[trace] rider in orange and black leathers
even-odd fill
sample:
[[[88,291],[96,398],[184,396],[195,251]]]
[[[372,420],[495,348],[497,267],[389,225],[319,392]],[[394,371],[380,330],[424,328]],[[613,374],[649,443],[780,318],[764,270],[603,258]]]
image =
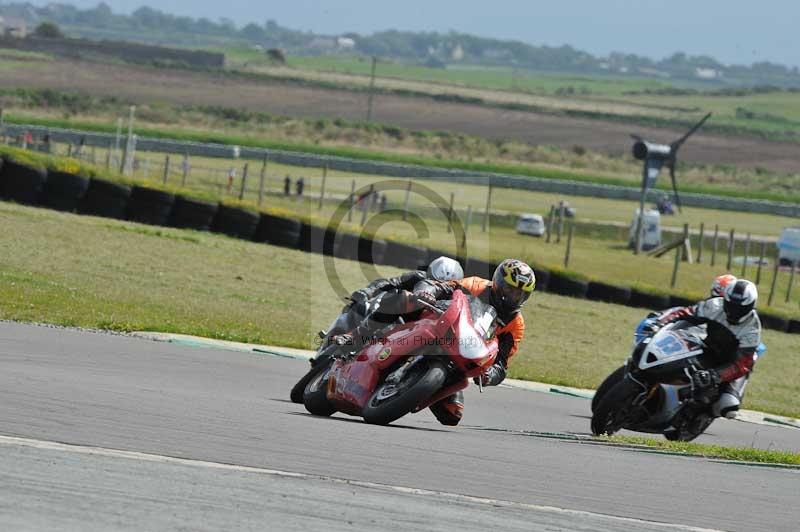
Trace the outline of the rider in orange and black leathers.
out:
[[[513,259],[506,259],[497,267],[491,281],[478,277],[473,277],[442,283],[431,284],[427,290],[414,292],[417,297],[432,302],[439,299],[449,299],[455,290],[462,290],[493,306],[498,311],[498,327],[495,332],[499,343],[499,353],[495,363],[483,373],[482,384],[486,386],[499,385],[505,379],[509,361],[517,351],[524,335],[525,325],[521,312],[521,307],[530,296],[535,286],[535,276],[533,270],[524,262]],[[459,392],[432,405],[431,410],[439,421],[445,425],[456,425],[462,420],[464,404],[463,392]]]

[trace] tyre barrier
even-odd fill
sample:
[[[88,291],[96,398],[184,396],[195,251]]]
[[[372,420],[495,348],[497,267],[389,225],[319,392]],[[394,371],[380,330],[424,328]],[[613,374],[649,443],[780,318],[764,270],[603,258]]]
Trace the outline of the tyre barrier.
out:
[[[466,262],[464,269],[465,277],[476,276],[486,279],[491,279],[496,268],[496,264],[478,259],[469,258]]]
[[[549,285],[551,276],[551,272],[548,270],[536,268],[533,268],[536,277],[536,281],[535,290],[540,291],[549,291]]]
[[[111,218],[120,219],[124,219],[127,210],[127,206],[131,193],[131,188],[125,185],[92,178],[90,181],[86,194],[80,203],[78,209],[78,213]]]
[[[628,306],[660,311],[670,307],[670,297],[667,295],[661,295],[644,292],[635,289],[631,289],[630,300],[629,298]]]
[[[427,257],[427,250],[424,248],[394,241],[387,241],[387,245],[384,258],[384,263],[389,265],[408,270],[414,270],[425,264]]]
[[[164,226],[168,224],[175,200],[175,195],[167,192],[140,186],[134,186],[131,192],[131,196],[128,203],[127,214],[127,218],[132,221],[146,224]]]
[[[64,172],[56,171],[49,171],[48,176],[43,189],[41,200],[41,204],[46,207],[57,210],[67,212],[73,212],[77,211],[81,201],[86,195],[90,182],[89,178]]]
[[[177,195],[175,199],[168,223],[171,227],[191,229],[201,231],[209,231],[218,210],[218,204]]]
[[[557,272],[550,272],[548,291],[560,295],[579,298],[585,298],[588,290],[588,282],[572,278]]]
[[[593,281],[589,282],[586,295],[587,299],[622,305],[627,305],[631,297],[631,290],[628,288],[611,285],[605,283]]]
[[[308,252],[326,255],[334,255],[335,235],[335,230],[315,226],[303,223],[300,236],[299,249]]]
[[[669,307],[684,307],[691,306],[695,305],[698,301],[687,298],[681,296],[671,295],[669,297]]]
[[[213,231],[248,240],[254,237],[257,241],[331,255],[338,246],[339,256],[406,269],[424,268],[432,260],[447,253],[392,241],[372,240],[349,234],[336,235],[331,229],[314,226],[295,220],[207,202],[138,186],[132,188],[122,184],[55,171],[51,172],[0,158],[0,198],[26,204],[41,202],[42,206],[64,211],[70,211],[109,218],[124,219],[127,212],[131,220],[151,224]],[[560,295],[598,300],[635,307],[661,310],[669,307],[694,305],[697,301],[676,295],[658,295],[597,282],[588,283],[562,274],[534,268],[537,279],[536,290],[547,290]],[[793,334],[800,334],[800,320],[789,319],[765,312],[759,312],[763,328]],[[491,278],[496,265],[479,259],[459,260],[465,267],[465,274]]]
[[[211,231],[246,240],[251,240],[254,235],[260,219],[260,215],[258,213],[237,207],[220,204],[211,227]]]
[[[789,320],[785,318],[771,314],[767,312],[759,312],[759,317],[763,328],[783,332],[787,332],[789,328]]]
[[[357,260],[361,262],[370,263],[378,265],[385,264],[385,258],[387,246],[387,242],[381,239],[375,240],[362,237],[358,239],[357,250]]]
[[[40,197],[47,179],[47,173],[45,169],[30,166],[6,159],[2,165],[0,177],[0,198],[10,200],[20,204],[35,205],[39,203]]]
[[[338,258],[358,261],[359,241],[359,236],[349,233],[337,233],[334,242],[334,251],[333,255]]]
[[[271,244],[294,249],[298,248],[303,224],[297,220],[280,217],[268,214],[262,213],[254,238],[256,242],[265,242]]]

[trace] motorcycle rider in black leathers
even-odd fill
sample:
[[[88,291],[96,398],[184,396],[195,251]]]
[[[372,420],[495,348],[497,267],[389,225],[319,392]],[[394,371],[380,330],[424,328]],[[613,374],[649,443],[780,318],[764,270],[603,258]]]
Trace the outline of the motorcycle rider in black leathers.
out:
[[[375,313],[370,313],[369,304],[372,299],[384,293],[404,293],[427,289],[430,280],[443,281],[462,279],[464,275],[461,265],[454,259],[442,256],[431,262],[427,269],[410,271],[393,278],[375,280],[365,287],[354,292],[349,297],[350,303],[343,308],[342,312],[331,325],[328,331],[321,331],[319,335],[322,342],[319,353],[323,353],[334,342],[344,350],[355,351],[369,341],[377,330],[396,319],[396,315]],[[291,398],[294,403],[302,403],[302,390],[299,382],[292,391]],[[312,369],[300,382],[307,378],[322,357],[318,356],[311,359]]]

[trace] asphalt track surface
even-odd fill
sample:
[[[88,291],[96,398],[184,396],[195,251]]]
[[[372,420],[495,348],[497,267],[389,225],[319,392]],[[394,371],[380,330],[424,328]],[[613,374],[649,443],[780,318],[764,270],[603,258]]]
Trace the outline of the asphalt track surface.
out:
[[[389,427],[369,426],[349,417],[315,418],[287,400],[289,387],[307,367],[300,361],[256,354],[197,348],[113,335],[0,322],[0,528],[11,530],[140,530],[144,529],[235,530],[364,530],[387,529],[442,530],[688,530],[692,527],[727,530],[798,530],[799,470],[743,465],[584,443],[569,437],[569,433],[587,433],[589,401],[507,388],[468,392],[464,426],[454,429],[440,427],[428,412],[410,416]],[[800,431],[733,422],[716,423],[704,441],[800,450]]]

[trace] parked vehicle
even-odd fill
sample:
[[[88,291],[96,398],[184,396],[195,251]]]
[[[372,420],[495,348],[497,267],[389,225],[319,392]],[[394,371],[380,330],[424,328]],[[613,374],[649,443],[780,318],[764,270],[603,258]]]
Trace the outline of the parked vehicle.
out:
[[[787,228],[783,229],[777,244],[779,251],[779,260],[784,264],[791,264],[796,262],[800,262],[800,227],[795,227],[793,228]]]
[[[709,320],[695,319],[691,321],[682,320],[666,325],[651,337],[645,337],[634,349],[626,364],[611,374],[600,386],[592,403],[593,413],[591,427],[593,434],[612,434],[622,429],[648,433],[663,433],[667,439],[689,441],[703,433],[714,420],[708,413],[708,407],[717,397],[696,396],[691,384],[691,376],[695,371],[716,366],[723,362],[729,351],[717,345],[725,342],[718,340],[731,334],[724,326]]]
[[[645,209],[643,220],[644,227],[642,237],[642,250],[648,250],[653,249],[661,245],[661,239],[660,214],[658,210],[652,209]],[[629,230],[629,247],[635,247],[636,241],[636,234],[638,223],[639,213],[639,209],[636,209]]]
[[[367,344],[360,352],[346,355],[336,355],[325,362],[325,368],[314,376],[306,386],[304,394],[304,405],[309,412],[316,415],[329,416],[338,411],[349,415],[360,416],[368,423],[386,425],[408,414],[420,411],[468,386],[470,378],[479,376],[494,363],[498,352],[498,343],[494,333],[496,326],[496,309],[478,299],[457,291],[451,301],[440,302],[435,306],[419,301],[424,308],[419,319],[408,323],[398,322],[387,327],[380,335],[382,341]]]
[[[517,222],[516,229],[517,233],[540,237],[545,234],[545,223],[543,217],[537,214],[522,214]]]

